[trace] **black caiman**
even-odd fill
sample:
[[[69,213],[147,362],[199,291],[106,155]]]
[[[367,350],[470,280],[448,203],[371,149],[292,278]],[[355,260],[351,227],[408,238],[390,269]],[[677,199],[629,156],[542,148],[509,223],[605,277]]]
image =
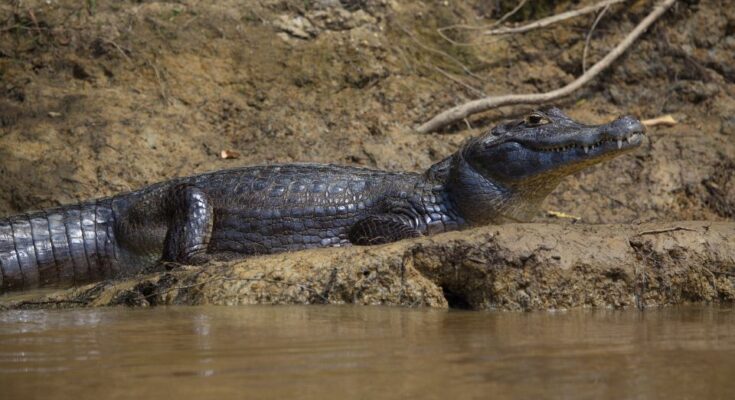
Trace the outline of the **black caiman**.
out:
[[[420,173],[383,171],[337,165],[301,164],[250,166],[179,178],[110,197],[0,219],[0,242],[1,292],[51,286],[61,287],[132,274],[162,262],[198,264],[210,258],[272,253],[320,247],[381,244],[414,237],[504,221],[530,221],[542,202],[564,177],[589,166],[615,157],[640,145],[646,129],[636,118],[625,116],[603,125],[585,125],[573,120],[555,108],[531,113],[525,119],[500,124],[484,135],[467,141],[457,152]]]

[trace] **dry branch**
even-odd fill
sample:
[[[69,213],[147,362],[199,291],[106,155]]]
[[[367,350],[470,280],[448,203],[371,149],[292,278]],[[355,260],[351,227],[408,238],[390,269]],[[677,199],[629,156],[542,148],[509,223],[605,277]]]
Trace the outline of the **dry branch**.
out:
[[[674,4],[676,0],[664,0],[655,6],[651,13],[638,24],[614,49],[582,75],[572,82],[561,88],[546,93],[526,94],[516,94],[488,97],[471,101],[444,111],[437,115],[416,129],[421,133],[427,133],[461,120],[472,114],[503,106],[522,104],[538,104],[543,103],[570,95],[605,69],[621,55],[669,8]]]
[[[587,71],[587,56],[592,35],[595,29],[608,9],[609,9],[609,5],[602,9],[598,15],[595,19],[585,39],[585,43],[583,51],[582,64],[582,71],[583,73]]]
[[[481,96],[488,96],[484,92],[466,83],[460,79],[453,76],[447,72],[440,68],[434,65],[435,70],[450,80]]]
[[[449,54],[441,50],[433,48],[424,44],[420,41],[407,29],[400,24],[396,23],[397,27],[402,31],[415,43],[421,48],[427,51],[437,54],[446,58],[452,61],[460,67],[466,74],[475,78],[480,81],[483,79],[471,72],[468,67],[456,58]]]
[[[672,115],[668,114],[663,116],[644,120],[640,122],[647,127],[652,127],[661,125],[666,126],[673,126],[677,124],[677,122]]]
[[[605,0],[593,5],[551,16],[520,27],[505,27],[492,29],[499,25],[513,15],[523,7],[527,0],[523,0],[512,10],[490,25],[478,26],[459,24],[447,26],[437,29],[438,34],[447,41],[455,45],[463,46],[474,45],[471,43],[462,43],[454,40],[447,36],[444,32],[448,30],[457,29],[477,30],[488,29],[484,34],[489,35],[497,35],[517,33],[521,33],[548,26],[561,21],[590,13],[602,8],[607,8],[614,4],[623,2],[627,0]]]
[[[542,28],[564,20],[591,13],[601,8],[607,7],[614,4],[623,2],[627,0],[605,0],[590,6],[584,7],[579,9],[566,12],[538,20],[532,23],[518,27],[505,27],[486,31],[484,34],[489,35],[495,35],[521,33],[527,32],[536,29]]]
[[[442,27],[437,29],[438,34],[443,38],[452,44],[461,46],[472,45],[471,43],[461,43],[454,40],[447,36],[444,32],[447,30],[458,29],[479,30],[484,29],[493,28],[501,24],[516,13],[526,4],[527,0],[521,0],[516,7],[501,17],[501,18],[489,25],[481,26],[474,26],[470,25],[458,24]]]
[[[677,227],[664,228],[644,231],[636,233],[636,236],[641,236],[645,235],[658,234],[677,231],[684,231],[697,232],[697,230],[689,228],[682,227],[680,226],[675,226]]]

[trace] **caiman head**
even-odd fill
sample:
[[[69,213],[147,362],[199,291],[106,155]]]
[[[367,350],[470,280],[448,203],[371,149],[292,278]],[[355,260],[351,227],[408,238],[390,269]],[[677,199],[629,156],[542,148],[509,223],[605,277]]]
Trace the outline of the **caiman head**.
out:
[[[646,129],[636,118],[629,116],[621,117],[609,123],[600,125],[586,125],[573,120],[558,109],[552,108],[542,111],[532,112],[523,119],[500,124],[486,134],[470,141],[453,157],[449,173],[448,188],[461,212],[473,223],[479,224],[506,220],[528,221],[537,213],[542,201],[560,182],[564,177],[590,166],[615,157],[638,147],[642,142]]]

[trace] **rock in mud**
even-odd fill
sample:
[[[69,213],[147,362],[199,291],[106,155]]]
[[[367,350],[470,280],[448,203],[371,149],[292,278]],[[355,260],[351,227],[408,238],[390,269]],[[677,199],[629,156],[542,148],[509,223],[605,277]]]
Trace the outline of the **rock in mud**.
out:
[[[280,15],[273,23],[274,26],[291,36],[300,39],[309,39],[317,35],[318,31],[309,20],[301,16],[296,16]]]

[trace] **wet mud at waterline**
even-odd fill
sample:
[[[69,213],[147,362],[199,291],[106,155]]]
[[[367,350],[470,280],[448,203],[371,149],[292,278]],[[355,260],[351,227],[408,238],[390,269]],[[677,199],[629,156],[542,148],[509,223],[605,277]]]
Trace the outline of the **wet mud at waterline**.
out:
[[[418,133],[415,128],[443,109],[489,94],[545,92],[562,86],[583,73],[583,54],[587,67],[606,55],[652,8],[652,0],[608,9],[586,41],[594,14],[526,33],[491,37],[464,30],[442,30],[452,41],[473,44],[469,47],[453,44],[438,33],[440,27],[495,20],[510,9],[502,2],[475,1],[437,5],[429,2],[265,2],[172,3],[35,1],[0,5],[0,217],[110,195],[174,177],[253,164],[304,162],[334,163],[399,171],[422,171],[458,149],[461,144],[503,120],[527,114],[534,106],[512,106],[486,112],[433,133]],[[578,120],[599,124],[630,113],[646,120],[670,113],[676,125],[650,127],[640,149],[566,178],[543,205],[534,225],[506,224],[373,247],[309,251],[176,268],[69,290],[3,297],[3,307],[58,307],[121,304],[140,306],[168,304],[341,303],[521,310],[579,307],[646,307],[694,302],[729,303],[734,299],[735,255],[732,248],[735,210],[735,11],[718,1],[678,2],[605,72],[570,96],[553,103]],[[508,24],[520,24],[578,6],[568,2],[538,2],[514,15]]]

